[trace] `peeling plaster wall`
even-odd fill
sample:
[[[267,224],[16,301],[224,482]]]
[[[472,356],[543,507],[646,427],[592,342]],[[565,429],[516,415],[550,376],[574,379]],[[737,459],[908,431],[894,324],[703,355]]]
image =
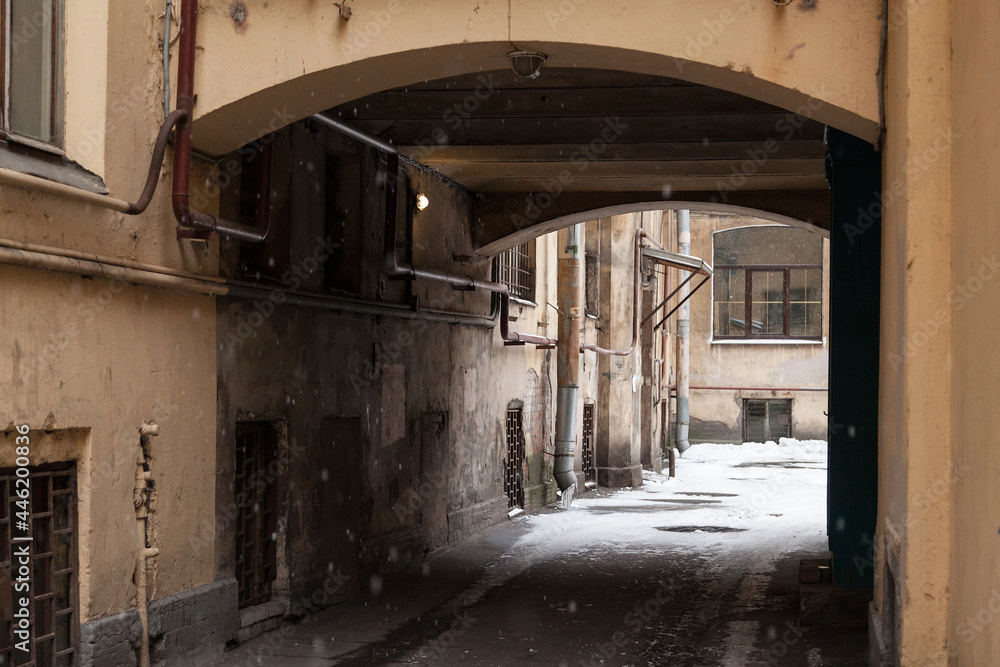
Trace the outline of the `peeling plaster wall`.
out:
[[[160,555],[150,563],[157,574],[149,589],[159,598],[213,581],[214,542],[199,540],[203,530],[212,525],[215,456],[211,423],[214,410],[215,325],[212,298],[130,286],[111,281],[0,266],[0,283],[20,287],[4,290],[4,311],[24,316],[5,318],[4,342],[11,354],[0,368],[0,386],[6,387],[0,409],[8,418],[6,439],[14,422],[32,427],[32,464],[76,459],[78,472],[80,592],[82,622],[132,608],[135,590],[131,580],[136,561],[136,523],[132,497],[139,446],[138,427],[147,419],[160,424],[160,436],[151,439],[151,470],[158,496],[155,518]],[[13,465],[13,446],[0,448],[0,467]]]
[[[552,450],[554,359],[551,352],[524,346],[504,347],[495,328],[345,314],[281,305],[244,336],[254,305],[221,297],[218,301],[218,387],[217,570],[220,577],[233,575],[235,532],[225,517],[233,513],[234,424],[241,419],[286,419],[292,455],[289,467],[288,561],[292,614],[313,604],[322,605],[369,583],[370,575],[399,568],[429,550],[463,538],[506,518],[507,500],[502,487],[506,410],[513,401],[522,407],[525,448],[525,496],[527,509],[554,500],[550,459],[544,452]],[[418,171],[410,175],[412,192],[426,192],[432,205],[414,215],[411,250],[399,249],[401,260],[411,251],[414,265],[488,278],[489,262],[469,263],[463,258],[471,254],[465,195]],[[381,269],[382,198],[377,187],[382,178],[370,173],[363,179],[363,221],[347,221],[365,230],[362,255],[362,297],[397,302],[415,297],[424,306],[484,315],[491,309],[488,293],[459,291],[423,280],[413,282],[410,297],[405,282],[387,282]],[[513,305],[511,329],[554,336],[556,323],[542,320],[555,291],[547,239],[539,239],[536,254],[536,305]],[[309,202],[291,200],[294,234],[312,238],[322,233],[322,221],[308,215]],[[292,138],[292,163],[308,152],[309,136],[300,132]],[[310,177],[322,184],[323,169],[317,162]],[[345,170],[337,178],[358,178],[358,173]],[[374,169],[374,156],[368,153],[365,164]]]

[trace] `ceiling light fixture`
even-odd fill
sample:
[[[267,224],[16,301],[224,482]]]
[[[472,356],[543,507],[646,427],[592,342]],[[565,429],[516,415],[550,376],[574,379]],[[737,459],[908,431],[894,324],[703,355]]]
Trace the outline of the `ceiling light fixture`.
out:
[[[512,69],[518,76],[528,79],[534,79],[538,77],[547,60],[547,55],[539,51],[521,50],[516,50],[508,53],[508,57],[510,61]]]

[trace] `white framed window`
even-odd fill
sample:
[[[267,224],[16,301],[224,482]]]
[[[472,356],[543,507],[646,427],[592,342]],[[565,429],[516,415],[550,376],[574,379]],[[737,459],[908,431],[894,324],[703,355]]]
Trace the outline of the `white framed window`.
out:
[[[0,139],[62,154],[63,26],[63,0],[0,0]]]
[[[784,226],[756,226],[722,230],[714,234],[713,321],[713,340],[763,340],[772,339],[821,340],[823,308],[823,242],[821,237],[808,231]]]

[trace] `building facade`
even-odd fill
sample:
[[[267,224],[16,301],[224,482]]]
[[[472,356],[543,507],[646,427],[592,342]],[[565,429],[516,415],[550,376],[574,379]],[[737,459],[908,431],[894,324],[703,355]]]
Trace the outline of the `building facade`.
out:
[[[434,4],[313,2],[126,2],[119,0],[1,2],[0,275],[4,319],[0,461],[6,491],[16,487],[19,447],[28,447],[34,489],[32,527],[53,549],[35,553],[49,568],[36,651],[83,664],[135,664],[147,637],[154,660],[205,649],[335,599],[369,575],[506,517],[519,473],[504,474],[509,451],[524,461],[520,485],[528,507],[555,497],[545,474],[546,426],[552,433],[552,349],[503,344],[488,283],[492,257],[524,242],[592,220],[630,220],[600,228],[601,278],[608,301],[587,335],[627,348],[631,334],[630,288],[633,214],[701,207],[777,222],[814,225],[830,232],[830,407],[858,408],[868,417],[838,422],[850,456],[830,468],[831,502],[856,502],[834,570],[875,588],[870,615],[873,664],[993,665],[1000,626],[974,620],[988,611],[1000,561],[994,554],[997,451],[992,442],[998,369],[985,362],[995,335],[996,154],[1000,135],[986,112],[994,107],[1000,11],[990,3],[912,0],[640,2]],[[584,356],[582,402],[594,400],[596,480],[613,485],[631,482],[656,439],[642,424],[641,396],[654,392],[652,356]],[[391,280],[385,264],[385,219],[399,224],[392,248],[399,264],[475,277],[480,288],[456,290],[436,279]],[[536,306],[515,303],[513,332],[550,339],[558,334],[536,291]],[[545,55],[542,78],[511,82],[511,45]],[[838,356],[838,325],[872,357],[860,369]],[[352,124],[383,142],[381,150],[326,127],[315,115]],[[321,507],[341,507],[342,536],[320,536]],[[557,271],[536,250],[536,276],[551,297]],[[429,197],[430,208],[409,214],[416,193]],[[271,511],[248,517],[260,500]]]

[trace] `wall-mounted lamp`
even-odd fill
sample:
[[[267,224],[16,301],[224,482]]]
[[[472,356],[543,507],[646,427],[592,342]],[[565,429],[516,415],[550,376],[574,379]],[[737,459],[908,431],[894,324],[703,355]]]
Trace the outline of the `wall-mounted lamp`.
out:
[[[429,199],[425,194],[421,193],[416,193],[414,200],[414,204],[417,210],[422,211],[429,206]]]
[[[534,79],[538,77],[547,60],[547,55],[538,51],[516,50],[508,53],[508,57],[510,61],[512,69],[518,76],[528,79]]]

